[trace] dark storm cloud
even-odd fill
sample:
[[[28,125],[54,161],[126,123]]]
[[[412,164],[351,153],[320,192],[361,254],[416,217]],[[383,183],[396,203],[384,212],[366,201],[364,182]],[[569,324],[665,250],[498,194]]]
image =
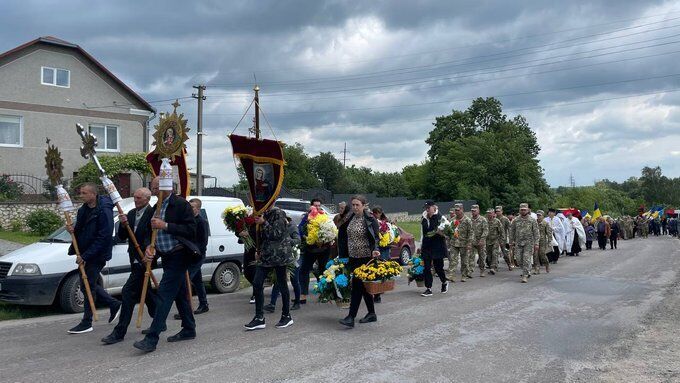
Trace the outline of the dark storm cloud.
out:
[[[212,0],[147,2],[7,1],[0,4],[1,51],[43,35],[52,35],[79,44],[150,101],[190,96],[196,83],[207,83],[204,128],[208,138],[204,142],[204,170],[228,185],[236,179],[227,138],[250,101],[254,73],[262,86],[261,103],[279,139],[304,144],[311,155],[325,150],[338,154],[347,142],[352,164],[393,172],[408,164],[423,161],[427,148],[424,142],[435,118],[466,107],[474,97],[499,97],[509,116],[525,115],[542,145],[541,162],[548,180],[554,186],[565,184],[571,171],[587,182],[603,177],[623,179],[635,174],[651,160],[664,165],[664,172],[677,177],[680,167],[656,150],[638,156],[632,148],[645,146],[672,148],[680,118],[678,93],[621,98],[680,87],[677,64],[680,53],[680,8],[670,1],[609,1],[573,2],[519,1],[273,1],[241,2]],[[195,100],[183,100],[181,107],[193,127],[196,117]],[[594,153],[609,163],[617,162],[617,156],[626,156],[621,167],[592,166]],[[244,133],[251,123],[246,116],[238,130]],[[160,111],[172,109],[167,102],[155,104]],[[195,153],[195,135],[189,142],[189,153]]]

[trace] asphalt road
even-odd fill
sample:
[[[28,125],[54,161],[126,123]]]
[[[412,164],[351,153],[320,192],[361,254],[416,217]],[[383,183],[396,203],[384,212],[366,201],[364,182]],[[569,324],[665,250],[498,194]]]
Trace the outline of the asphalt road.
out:
[[[447,295],[439,294],[436,281],[434,297],[422,298],[414,285],[407,286],[403,278],[396,290],[385,295],[377,310],[379,322],[346,330],[336,322],[347,312],[332,305],[308,304],[294,314],[295,325],[283,330],[274,329],[279,313],[267,315],[268,329],[250,334],[241,326],[252,318],[254,306],[247,304],[248,291],[209,297],[212,311],[197,318],[198,334],[197,340],[171,344],[162,339],[156,352],[143,355],[132,347],[133,341],[141,338],[133,323],[125,342],[103,347],[98,340],[109,333],[113,326],[98,322],[93,333],[69,336],[65,331],[79,321],[75,314],[0,323],[0,380],[4,382],[156,382],[250,381],[331,382],[371,381],[390,382],[491,382],[632,381],[637,382],[680,381],[680,327],[676,319],[680,311],[680,241],[666,237],[621,241],[617,251],[586,251],[579,257],[562,258],[550,273],[531,277],[529,284],[520,284],[518,270],[455,284]],[[169,336],[179,329],[178,321],[169,321]]]

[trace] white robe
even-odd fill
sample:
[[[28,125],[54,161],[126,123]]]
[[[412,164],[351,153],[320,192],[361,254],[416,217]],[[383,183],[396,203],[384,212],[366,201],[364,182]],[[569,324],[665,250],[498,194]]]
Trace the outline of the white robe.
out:
[[[557,216],[561,220],[564,230],[565,248],[563,249],[567,252],[571,252],[571,247],[573,243],[573,233],[574,229],[572,225],[570,224],[568,219],[560,212]]]
[[[578,236],[579,242],[581,249],[585,249],[585,231],[581,222],[577,218],[573,217],[571,218],[572,224],[572,225]],[[572,241],[573,243],[573,239],[572,237]]]
[[[549,218],[551,217],[546,217],[544,220],[550,225],[553,231],[553,235],[559,249],[560,255],[565,249],[566,243],[564,231],[564,227],[561,220],[557,217]]]

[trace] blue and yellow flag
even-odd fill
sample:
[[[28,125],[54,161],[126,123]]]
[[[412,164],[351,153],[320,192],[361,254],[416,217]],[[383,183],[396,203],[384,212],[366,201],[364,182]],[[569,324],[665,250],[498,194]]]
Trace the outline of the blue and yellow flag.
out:
[[[595,202],[594,207],[594,209],[592,214],[591,223],[596,221],[598,218],[602,216],[602,214],[599,208],[598,202]]]

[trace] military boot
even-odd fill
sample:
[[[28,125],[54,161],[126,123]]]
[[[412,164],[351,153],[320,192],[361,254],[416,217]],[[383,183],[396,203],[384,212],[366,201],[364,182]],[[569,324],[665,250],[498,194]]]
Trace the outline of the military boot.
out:
[[[527,283],[528,281],[527,277],[526,275],[522,275],[521,283]]]
[[[546,273],[549,273],[550,272],[550,268],[549,263],[545,265],[546,269]]]
[[[480,270],[480,277],[485,277],[486,275],[486,274],[485,270]]]

